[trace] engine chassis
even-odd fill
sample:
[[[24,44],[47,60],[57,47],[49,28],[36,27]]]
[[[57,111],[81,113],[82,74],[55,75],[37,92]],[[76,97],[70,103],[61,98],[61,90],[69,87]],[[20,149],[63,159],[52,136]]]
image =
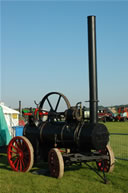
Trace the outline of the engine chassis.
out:
[[[109,156],[107,155],[101,155],[100,153],[96,152],[91,152],[90,154],[84,153],[68,153],[70,154],[65,153],[63,154],[64,164],[66,166],[70,166],[74,164],[78,165],[78,163],[81,167],[82,163],[86,164],[91,170],[93,170],[103,181],[105,185],[106,183],[107,185],[108,181],[106,177],[106,173],[105,175],[104,169],[105,165],[104,164],[104,160],[109,160]],[[88,162],[98,162],[101,161],[103,166],[102,176],[101,173],[102,172],[99,172],[96,168],[91,166],[91,165],[88,164]]]

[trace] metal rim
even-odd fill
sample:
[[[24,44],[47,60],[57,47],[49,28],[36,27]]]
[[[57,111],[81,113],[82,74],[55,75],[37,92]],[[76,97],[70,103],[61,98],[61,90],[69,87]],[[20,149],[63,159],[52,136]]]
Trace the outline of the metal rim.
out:
[[[48,161],[50,173],[52,177],[58,178],[62,178],[64,174],[64,163],[63,158],[61,152],[56,148],[54,148],[50,150],[48,157]]]
[[[102,150],[98,151],[102,154],[110,156],[109,157],[109,159],[108,160],[104,160],[98,161],[96,163],[99,171],[103,171],[104,169],[104,172],[108,172],[108,173],[113,171],[114,167],[115,159],[114,154],[112,150],[110,145],[108,144],[104,150]]]
[[[8,156],[8,161],[11,167],[14,171],[27,172],[32,168],[34,161],[34,151],[32,145],[26,137],[21,136],[17,136],[13,138],[10,142],[8,146],[7,154]]]

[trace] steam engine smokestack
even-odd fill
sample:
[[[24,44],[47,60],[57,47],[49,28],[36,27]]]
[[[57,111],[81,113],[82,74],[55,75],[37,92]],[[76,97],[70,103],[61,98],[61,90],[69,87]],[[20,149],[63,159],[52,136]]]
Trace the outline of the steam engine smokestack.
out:
[[[98,121],[98,112],[97,114],[98,108],[98,100],[97,83],[97,65],[96,48],[96,16],[88,16],[88,49],[89,67],[89,91],[90,97],[89,95],[90,101],[90,123],[96,124]]]

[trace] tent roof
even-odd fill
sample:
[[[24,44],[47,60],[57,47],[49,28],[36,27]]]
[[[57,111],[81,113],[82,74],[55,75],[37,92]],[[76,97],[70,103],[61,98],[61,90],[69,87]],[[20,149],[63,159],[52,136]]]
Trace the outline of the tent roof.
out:
[[[1,108],[2,107],[4,115],[5,114],[19,114],[19,112],[4,105],[5,104],[0,104]]]

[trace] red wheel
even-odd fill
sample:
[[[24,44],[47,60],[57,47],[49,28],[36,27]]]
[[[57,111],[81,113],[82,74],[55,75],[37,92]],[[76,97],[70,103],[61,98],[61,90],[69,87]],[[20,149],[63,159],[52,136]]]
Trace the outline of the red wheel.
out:
[[[16,136],[18,137],[14,137],[10,142],[8,146],[7,155],[8,153],[8,161],[11,167],[14,171],[27,172],[32,168],[34,160],[33,148],[32,145],[26,137],[20,136]]]
[[[114,168],[115,158],[114,159],[114,154],[110,146],[111,145],[107,145],[105,149],[101,151],[100,149],[100,153],[102,154],[110,156],[109,157],[109,159],[108,160],[104,160],[98,161],[96,163],[99,171],[103,171],[104,169],[104,172],[112,172]]]
[[[54,149],[51,149],[49,153],[48,158],[49,169],[52,177],[58,178],[62,178],[64,173],[64,165],[63,158],[61,152],[56,148],[52,148]]]

